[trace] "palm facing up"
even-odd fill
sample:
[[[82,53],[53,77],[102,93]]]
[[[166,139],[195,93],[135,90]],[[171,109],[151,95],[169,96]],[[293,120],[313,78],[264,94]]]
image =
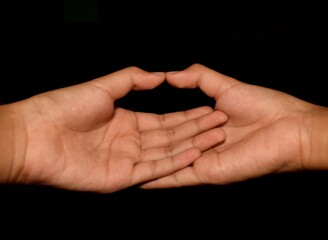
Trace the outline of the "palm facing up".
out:
[[[148,73],[136,68],[128,68],[86,83],[41,94],[26,100],[15,107],[21,109],[26,135],[25,154],[17,178],[18,182],[34,182],[51,185],[68,189],[103,192],[113,192],[142,182],[151,180],[170,174],[187,166],[200,156],[199,149],[204,150],[223,140],[224,136],[222,130],[213,128],[226,120],[225,114],[206,108],[200,108],[184,112],[172,113],[160,116],[155,114],[134,112],[114,107],[114,101],[126,94],[131,90],[140,90],[153,88],[164,82],[165,74]]]
[[[315,106],[284,93],[277,91],[257,86],[246,84],[234,79],[216,72],[201,65],[196,64],[183,71],[167,74],[167,81],[174,86],[192,88],[199,87],[210,97],[216,99],[216,109],[225,112],[230,119],[223,125],[226,135],[226,141],[207,151],[190,166],[169,176],[144,184],[144,188],[176,187],[180,186],[204,184],[225,184],[252,178],[270,173],[301,169],[303,156],[302,147],[305,140],[302,123],[307,112]]]

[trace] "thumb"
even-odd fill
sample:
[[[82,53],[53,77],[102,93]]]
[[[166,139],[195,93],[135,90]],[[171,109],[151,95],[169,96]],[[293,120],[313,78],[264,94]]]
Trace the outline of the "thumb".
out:
[[[199,87],[205,94],[217,100],[222,93],[229,88],[241,82],[237,80],[217,72],[204,66],[200,64],[194,64],[183,71],[173,72],[166,72],[166,78],[168,83],[175,87],[182,88],[195,88]]]
[[[152,89],[160,85],[165,79],[165,73],[161,72],[148,72],[141,69],[137,67],[128,67],[123,69],[104,76],[91,81],[93,85],[94,85],[108,92],[111,97],[115,100],[120,98],[124,96],[132,90],[143,90]]]

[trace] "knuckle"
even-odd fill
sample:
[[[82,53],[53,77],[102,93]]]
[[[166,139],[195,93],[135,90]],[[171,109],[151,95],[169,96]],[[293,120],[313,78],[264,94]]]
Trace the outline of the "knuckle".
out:
[[[165,148],[165,156],[168,158],[172,158],[173,154],[173,148],[172,147],[169,147]]]
[[[174,129],[168,129],[167,131],[166,129],[166,134],[168,139],[168,143],[171,144],[175,141],[174,140],[176,133]]]

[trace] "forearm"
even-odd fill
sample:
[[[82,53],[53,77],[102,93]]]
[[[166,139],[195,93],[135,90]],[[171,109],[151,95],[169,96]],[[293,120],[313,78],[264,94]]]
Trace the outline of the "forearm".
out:
[[[308,116],[305,123],[306,130],[307,145],[303,147],[304,155],[303,168],[311,170],[328,170],[328,108],[322,107],[317,107],[308,113]]]
[[[20,171],[22,166],[24,151],[23,147],[25,139],[23,137],[23,130],[19,118],[15,112],[12,108],[13,104],[9,105],[0,105],[0,184],[7,183],[16,182]]]

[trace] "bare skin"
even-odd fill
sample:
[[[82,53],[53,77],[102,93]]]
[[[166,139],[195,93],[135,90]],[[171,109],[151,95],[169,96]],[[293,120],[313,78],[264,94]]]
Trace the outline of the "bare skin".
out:
[[[165,73],[149,73],[135,67],[130,67],[82,84],[44,93],[16,103],[0,106],[0,148],[2,152],[0,160],[0,183],[33,183],[49,185],[65,189],[109,193],[168,175],[188,166],[206,150],[224,140],[225,136],[224,131],[217,127],[228,119],[224,113],[205,107],[198,108],[188,111],[159,115],[148,113],[134,112],[113,106],[115,100],[122,97],[132,90],[143,90],[155,88],[165,80]]]
[[[307,170],[308,169],[328,169],[328,135],[327,131],[328,113],[327,108],[317,106],[281,92],[258,86],[247,84],[217,72],[199,64],[195,64],[184,70],[176,72],[167,72],[166,77],[167,81],[172,85],[179,88],[199,88],[210,97],[216,99],[216,105],[215,109],[226,113],[229,119],[223,127],[226,134],[226,140],[205,152],[191,165],[168,176],[152,181],[141,186],[146,189],[176,187],[205,184],[227,184],[278,172]]]

